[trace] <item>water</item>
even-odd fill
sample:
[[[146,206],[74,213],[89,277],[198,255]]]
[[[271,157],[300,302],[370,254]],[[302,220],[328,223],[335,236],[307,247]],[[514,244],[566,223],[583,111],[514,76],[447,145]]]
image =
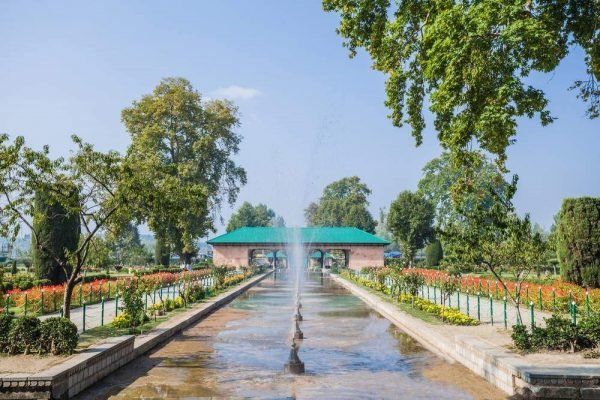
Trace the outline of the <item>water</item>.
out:
[[[302,312],[304,319],[300,325],[306,339],[299,341],[299,356],[306,366],[305,375],[283,374],[283,366],[288,357],[294,325],[296,270],[270,277],[227,306],[175,337],[157,350],[134,361],[81,394],[79,398],[120,399],[147,398],[247,397],[278,399],[309,398],[347,399],[354,398],[465,399],[474,398],[503,398],[501,394],[484,381],[456,364],[450,365],[437,358],[365,305],[360,300],[320,274],[302,272]]]

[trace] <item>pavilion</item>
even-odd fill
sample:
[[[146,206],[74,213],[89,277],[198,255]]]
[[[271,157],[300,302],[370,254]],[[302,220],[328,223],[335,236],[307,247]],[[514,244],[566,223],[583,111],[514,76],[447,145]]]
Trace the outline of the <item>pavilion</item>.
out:
[[[321,267],[326,265],[325,260],[329,258],[334,258],[340,267],[347,267],[358,271],[365,266],[384,266],[384,248],[389,242],[369,233],[353,227],[319,227],[297,228],[244,227],[216,237],[207,242],[213,246],[213,261],[214,265],[248,266],[254,264],[258,258],[273,260],[286,257],[287,263],[292,263],[294,258],[291,253],[300,249],[302,253],[303,265],[307,265],[309,259],[319,259]]]

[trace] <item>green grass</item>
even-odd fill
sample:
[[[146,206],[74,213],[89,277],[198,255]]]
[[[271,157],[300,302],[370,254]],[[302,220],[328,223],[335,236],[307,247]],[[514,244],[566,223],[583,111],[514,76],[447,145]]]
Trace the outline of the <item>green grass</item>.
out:
[[[152,318],[149,321],[138,327],[137,327],[133,333],[129,328],[116,328],[110,323],[108,323],[103,326],[96,327],[88,330],[84,333],[80,334],[77,350],[82,350],[100,341],[108,338],[133,334],[137,335],[139,334],[146,333],[155,328],[162,323],[175,316],[191,309],[191,307],[186,307],[173,310],[161,316],[156,317],[156,319]],[[193,303],[197,305],[201,303]]]

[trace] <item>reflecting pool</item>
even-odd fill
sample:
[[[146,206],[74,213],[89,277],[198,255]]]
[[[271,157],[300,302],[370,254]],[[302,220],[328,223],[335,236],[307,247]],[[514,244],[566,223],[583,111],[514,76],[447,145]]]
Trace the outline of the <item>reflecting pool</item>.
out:
[[[271,276],[225,307],[181,333],[153,352],[132,362],[81,394],[78,398],[119,399],[148,398],[248,397],[276,399],[315,398],[324,399],[374,398],[433,399],[494,399],[505,398],[502,393],[458,364],[449,364],[439,359],[347,291],[319,273],[304,273],[301,299],[303,320],[300,325],[305,337],[299,344],[299,357],[305,363],[306,373],[300,376],[283,373],[283,367],[289,355],[296,299],[294,278],[284,271]]]

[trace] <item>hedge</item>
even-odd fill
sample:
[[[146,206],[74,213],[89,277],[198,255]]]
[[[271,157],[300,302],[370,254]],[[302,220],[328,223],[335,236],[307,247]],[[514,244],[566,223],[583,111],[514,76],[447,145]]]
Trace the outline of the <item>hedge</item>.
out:
[[[556,240],[557,254],[561,269],[562,276],[567,280],[583,286],[600,287],[600,198],[584,197],[564,200],[560,211],[557,217],[556,234]]]

